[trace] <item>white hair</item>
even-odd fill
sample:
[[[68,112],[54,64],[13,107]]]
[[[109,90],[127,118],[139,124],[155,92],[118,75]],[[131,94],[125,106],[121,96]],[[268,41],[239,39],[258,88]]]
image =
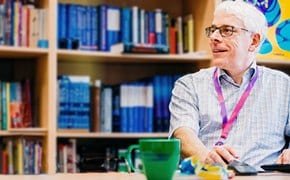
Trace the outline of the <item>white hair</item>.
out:
[[[260,45],[261,45],[267,34],[267,23],[266,18],[262,12],[253,5],[243,1],[242,0],[232,1],[226,0],[228,1],[223,1],[222,3],[218,4],[215,10],[214,15],[221,12],[225,12],[231,14],[235,16],[242,21],[246,29],[247,29],[252,32],[260,34],[261,38],[261,40]]]

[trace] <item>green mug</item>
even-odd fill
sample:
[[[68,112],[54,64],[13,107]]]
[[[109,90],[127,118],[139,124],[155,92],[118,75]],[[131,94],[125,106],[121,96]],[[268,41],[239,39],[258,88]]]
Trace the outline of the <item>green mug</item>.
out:
[[[140,151],[140,156],[143,166],[142,172],[143,172],[148,180],[171,180],[178,166],[180,158],[180,139],[140,139],[138,144],[133,145],[129,146],[126,155],[125,159],[126,159],[131,169],[135,171],[139,172],[141,171],[137,169],[133,166],[132,159],[132,152],[136,149]]]

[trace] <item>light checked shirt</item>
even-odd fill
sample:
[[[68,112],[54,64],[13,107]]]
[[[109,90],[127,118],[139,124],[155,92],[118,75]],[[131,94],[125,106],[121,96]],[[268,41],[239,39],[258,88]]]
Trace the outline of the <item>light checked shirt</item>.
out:
[[[263,164],[275,163],[285,144],[285,135],[290,136],[290,77],[282,72],[258,65],[259,76],[246,101],[232,127],[224,144],[231,146],[239,156],[240,160],[257,167]],[[207,148],[211,149],[220,138],[222,130],[222,118],[220,114],[220,108],[213,82],[213,75],[215,67],[203,69],[198,72],[186,75],[177,80],[173,89],[171,101],[169,107],[171,115],[169,136],[171,137],[174,131],[180,127],[189,127],[195,132]],[[228,119],[255,72],[256,65],[255,61],[248,70],[244,73],[243,80],[241,85],[236,84],[223,70],[218,69],[219,77],[219,82],[222,88]]]

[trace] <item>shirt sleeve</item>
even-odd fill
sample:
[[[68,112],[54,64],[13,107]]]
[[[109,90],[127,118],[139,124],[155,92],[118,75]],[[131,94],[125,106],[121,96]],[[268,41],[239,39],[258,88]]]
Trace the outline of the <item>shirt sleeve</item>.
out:
[[[170,122],[169,137],[172,137],[173,132],[178,128],[181,127],[187,127],[192,129],[198,134],[199,129],[199,125],[198,118],[199,120],[198,105],[198,101],[195,89],[192,75],[189,74],[182,77],[176,81],[174,87],[172,91],[172,95],[171,100],[169,105],[170,115]]]

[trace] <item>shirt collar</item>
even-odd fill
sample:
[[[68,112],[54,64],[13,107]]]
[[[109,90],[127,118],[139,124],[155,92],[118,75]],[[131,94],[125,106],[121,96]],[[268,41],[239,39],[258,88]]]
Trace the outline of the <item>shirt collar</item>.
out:
[[[246,82],[248,83],[257,72],[256,71],[257,65],[256,61],[253,61],[252,63],[246,72],[244,73],[243,78],[243,82],[242,84]],[[223,79],[235,85],[240,86],[235,83],[234,82],[231,77],[227,75],[225,71],[222,69],[218,68],[218,76],[219,82],[221,85],[221,80]]]

